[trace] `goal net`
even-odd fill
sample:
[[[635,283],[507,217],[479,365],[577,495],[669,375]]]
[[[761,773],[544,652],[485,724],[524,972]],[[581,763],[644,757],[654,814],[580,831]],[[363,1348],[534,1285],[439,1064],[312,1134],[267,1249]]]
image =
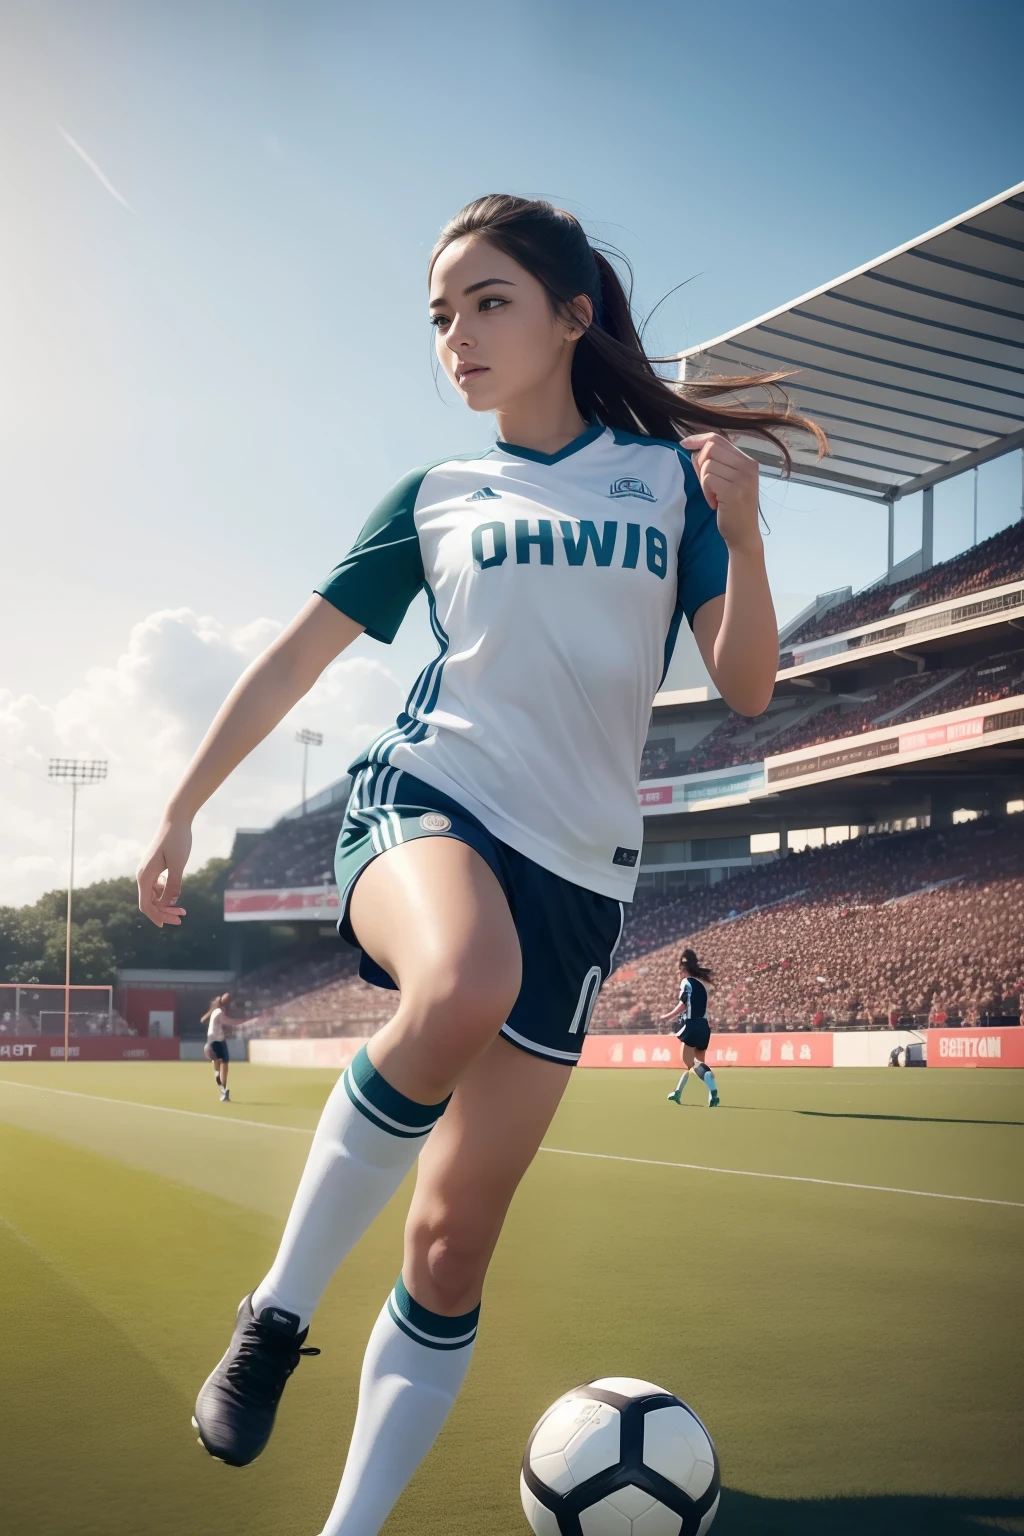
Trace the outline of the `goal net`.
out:
[[[65,987],[57,984],[0,984],[0,1036],[63,1036],[65,1023]],[[70,1034],[74,1036],[127,1033],[127,1028],[113,1007],[113,987],[109,985],[71,986],[68,997]]]

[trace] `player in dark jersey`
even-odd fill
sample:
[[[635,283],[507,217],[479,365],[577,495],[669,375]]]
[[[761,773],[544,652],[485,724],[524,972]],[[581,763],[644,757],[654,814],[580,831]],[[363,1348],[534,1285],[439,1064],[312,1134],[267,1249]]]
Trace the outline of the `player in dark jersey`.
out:
[[[662,1017],[661,1022],[681,1021],[682,1027],[675,1032],[681,1044],[684,1070],[673,1092],[667,1096],[670,1101],[679,1104],[691,1070],[703,1081],[709,1095],[709,1108],[718,1107],[720,1102],[715,1077],[705,1063],[705,1055],[710,1039],[710,1027],[707,1017],[708,990],[705,984],[711,977],[710,969],[699,964],[697,955],[691,947],[682,952],[679,963],[681,978],[678,1004],[670,1013]]]

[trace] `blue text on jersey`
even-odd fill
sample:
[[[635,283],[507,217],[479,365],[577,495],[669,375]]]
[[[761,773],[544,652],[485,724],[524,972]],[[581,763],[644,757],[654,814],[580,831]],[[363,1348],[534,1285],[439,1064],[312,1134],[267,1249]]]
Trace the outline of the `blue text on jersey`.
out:
[[[571,567],[583,566],[591,552],[597,567],[611,566],[619,541],[619,522],[606,520],[600,535],[595,523],[580,519],[577,532],[572,522],[560,519],[558,540],[565,552],[566,563]],[[621,562],[622,568],[637,568],[643,532],[647,569],[663,580],[668,572],[668,539],[661,529],[651,526],[642,531],[640,524],[626,523]],[[535,546],[539,565],[553,565],[556,542],[553,521],[541,518],[536,520],[515,519],[513,537],[516,564],[531,564]],[[510,542],[508,529],[502,520],[478,524],[471,534],[474,562],[480,571],[500,566],[508,559]],[[535,530],[531,529],[531,520],[537,524]]]

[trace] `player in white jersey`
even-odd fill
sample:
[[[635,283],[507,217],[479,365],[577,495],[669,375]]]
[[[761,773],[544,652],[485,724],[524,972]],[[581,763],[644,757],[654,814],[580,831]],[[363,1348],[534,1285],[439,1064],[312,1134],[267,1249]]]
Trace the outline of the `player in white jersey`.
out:
[[[710,403],[743,385],[669,385],[644,355],[619,275],[573,217],[544,203],[494,195],[470,204],[444,228],[429,263],[429,305],[438,355],[456,391],[472,410],[495,413],[499,439],[488,451],[414,471],[386,496],[347,555],[288,628],[236,685],[174,795],[139,874],[140,908],[158,924],[180,922],[179,895],[195,812],[360,632],[390,643],[413,596],[425,589],[438,652],[414,685],[402,715],[359,757],[336,856],[344,933],[361,947],[363,974],[400,992],[395,1015],[349,1066],[325,1106],[274,1265],[240,1306],[230,1347],[199,1393],[194,1422],[210,1454],[243,1466],[264,1449],[286,1380],[299,1362],[310,1319],[333,1272],[419,1158],[401,1274],[375,1325],[364,1360],[356,1422],[339,1493],[321,1536],[374,1536],[437,1435],[465,1377],[475,1337],[484,1277],[510,1201],[558,1106],[618,942],[643,843],[637,777],[654,695],[685,617],[720,693],[740,713],[758,714],[770,700],[777,663],[777,632],[759,535],[757,466],[726,434],[767,437],[787,456],[779,427],[815,428],[771,401],[759,409]]]
[[[208,1025],[204,1054],[207,1059],[215,1063],[215,1080],[220,1093],[221,1102],[230,1101],[228,1082],[229,1057],[225,1026],[230,995],[226,992],[213,999],[208,1010],[200,1020]]]

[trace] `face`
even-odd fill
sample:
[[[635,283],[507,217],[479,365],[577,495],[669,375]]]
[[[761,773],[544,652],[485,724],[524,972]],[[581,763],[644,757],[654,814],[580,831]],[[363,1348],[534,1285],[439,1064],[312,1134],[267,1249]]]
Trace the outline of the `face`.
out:
[[[573,350],[584,327],[567,325],[555,315],[546,291],[537,279],[481,236],[469,236],[448,246],[436,260],[430,282],[430,311],[438,357],[454,387],[471,410],[486,412],[507,409],[520,399],[549,387],[563,373],[567,388]],[[576,301],[585,318],[590,320],[590,301],[585,296]]]

